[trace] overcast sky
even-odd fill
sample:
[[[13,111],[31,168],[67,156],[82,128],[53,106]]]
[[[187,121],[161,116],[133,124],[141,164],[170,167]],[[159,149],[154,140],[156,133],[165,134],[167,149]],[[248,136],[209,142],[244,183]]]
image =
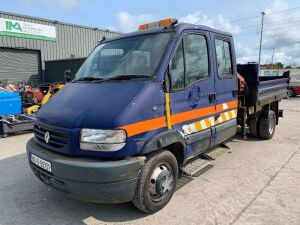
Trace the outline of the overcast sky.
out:
[[[296,9],[291,9],[300,7],[300,0],[242,0],[238,1],[230,0],[223,1],[209,0],[154,0],[150,1],[138,0],[46,0],[1,0],[1,10],[11,12],[51,19],[66,22],[90,26],[115,30],[123,32],[129,32],[137,29],[138,24],[149,22],[169,17],[175,17],[179,19],[179,22],[187,22],[206,25],[233,33],[239,63],[244,63],[250,61],[257,61],[258,57],[260,20],[260,14],[262,11],[266,12],[265,23],[265,31],[263,40],[262,63],[271,63],[273,50],[275,47],[274,62],[280,61],[286,65],[292,64],[296,64],[300,65],[300,8]]]

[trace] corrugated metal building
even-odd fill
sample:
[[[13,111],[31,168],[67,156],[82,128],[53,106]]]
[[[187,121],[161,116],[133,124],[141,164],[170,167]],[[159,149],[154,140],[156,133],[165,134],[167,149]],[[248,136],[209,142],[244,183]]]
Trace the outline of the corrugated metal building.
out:
[[[0,11],[0,80],[7,79],[11,81],[26,81],[28,80],[38,82],[45,81],[45,61],[54,60],[74,58],[85,58],[103,37],[109,38],[120,34],[119,33],[107,30],[66,23],[33,17],[10,13]]]

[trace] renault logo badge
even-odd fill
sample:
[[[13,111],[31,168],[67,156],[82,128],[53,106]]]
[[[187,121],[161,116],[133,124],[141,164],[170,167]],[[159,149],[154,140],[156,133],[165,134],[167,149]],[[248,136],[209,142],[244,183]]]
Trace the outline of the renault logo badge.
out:
[[[44,138],[46,143],[48,144],[49,143],[50,135],[48,131],[46,132],[45,133]]]

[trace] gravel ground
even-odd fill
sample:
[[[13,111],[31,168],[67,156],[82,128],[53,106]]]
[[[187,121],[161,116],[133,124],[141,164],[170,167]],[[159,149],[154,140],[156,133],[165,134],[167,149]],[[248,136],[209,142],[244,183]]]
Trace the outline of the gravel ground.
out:
[[[218,224],[222,225],[229,224],[256,224],[277,225],[300,224],[300,97],[282,101],[281,108],[285,110],[284,115],[276,129],[275,137],[270,142],[251,138],[242,141],[238,136],[229,143],[230,151],[220,156],[213,163],[214,167],[201,176],[196,178],[175,193],[171,201],[164,209],[153,215],[145,215],[134,208],[131,203],[111,205],[87,203],[73,200],[43,184],[34,177],[28,165],[25,152],[25,143],[33,134],[25,134],[12,136],[0,140],[0,225],[17,224],[25,225],[64,224],[194,224]]]

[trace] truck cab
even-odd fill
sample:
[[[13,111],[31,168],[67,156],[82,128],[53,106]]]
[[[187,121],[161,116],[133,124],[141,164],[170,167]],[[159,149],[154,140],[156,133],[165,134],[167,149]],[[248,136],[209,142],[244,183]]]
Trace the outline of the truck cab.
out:
[[[224,142],[236,134],[238,119],[238,84],[236,60],[232,36],[228,33],[202,26],[182,23],[178,24],[175,19],[169,19],[140,26],[139,31],[102,40],[85,61],[72,81],[68,83],[45,105],[39,111],[35,122],[34,137],[27,144],[27,153],[30,166],[37,177],[46,183],[76,199],[101,203],[118,203],[132,201],[138,209],[148,213],[156,212],[167,204],[175,191],[181,169],[191,159]]]

